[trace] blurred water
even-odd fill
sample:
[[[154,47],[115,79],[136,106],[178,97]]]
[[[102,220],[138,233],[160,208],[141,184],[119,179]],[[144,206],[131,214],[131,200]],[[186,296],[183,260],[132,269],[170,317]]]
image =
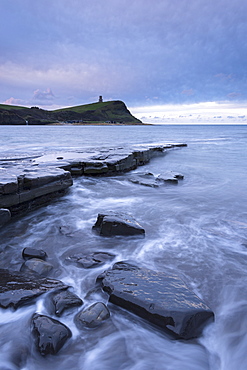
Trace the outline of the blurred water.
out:
[[[87,306],[97,301],[107,302],[107,295],[94,285],[96,277],[114,262],[124,259],[136,260],[139,264],[159,271],[173,271],[180,275],[190,288],[212,308],[216,316],[215,322],[206,328],[201,338],[188,342],[171,340],[166,335],[143,320],[109,303],[111,318],[100,328],[79,332],[72,321],[76,312],[63,314],[61,320],[72,329],[73,336],[56,356],[41,357],[36,351],[30,331],[30,318],[34,312],[47,313],[44,297],[32,306],[13,311],[0,309],[0,369],[46,370],[55,369],[110,370],[114,369],[139,370],[147,369],[184,370],[201,369],[220,370],[247,369],[246,349],[247,303],[247,211],[245,202],[247,178],[247,126],[123,126],[119,127],[49,126],[0,127],[0,158],[58,152],[65,150],[86,150],[93,147],[123,147],[135,143],[186,142],[189,147],[172,150],[165,155],[154,159],[146,166],[135,171],[150,171],[157,175],[169,170],[182,173],[185,177],[178,185],[165,185],[159,188],[148,188],[128,182],[128,174],[106,178],[81,177],[74,180],[74,184],[66,196],[9,224],[0,233],[0,269],[8,266],[18,271],[22,263],[21,251],[25,247],[43,248],[54,267],[51,276],[71,285]],[[107,210],[130,212],[146,230],[146,239],[124,238],[103,238],[93,233],[91,229],[99,212]],[[93,251],[104,251],[116,254],[115,260],[101,267],[90,269],[83,269],[64,262],[67,256],[80,252],[87,253]],[[61,225],[65,231],[61,233]]]

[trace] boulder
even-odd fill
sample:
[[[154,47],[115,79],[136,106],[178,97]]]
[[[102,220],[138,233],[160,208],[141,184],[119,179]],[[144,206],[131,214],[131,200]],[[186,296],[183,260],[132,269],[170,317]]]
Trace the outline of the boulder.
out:
[[[113,236],[120,235],[127,236],[140,235],[144,236],[145,231],[142,227],[130,214],[110,212],[105,214],[99,214],[96,222],[92,229],[96,230],[101,236]]]
[[[28,304],[35,298],[46,292],[65,286],[61,281],[53,279],[38,277],[33,278],[32,276],[24,274],[20,272],[12,272],[8,270],[4,269],[0,269],[0,307],[5,308],[11,307],[16,308],[23,305]]]
[[[73,293],[68,290],[68,286],[64,288],[60,289],[52,293],[51,293],[50,297],[49,297],[53,306],[53,312],[55,311],[56,316],[61,316],[64,311],[72,308],[82,306],[83,302],[77,295]]]
[[[44,260],[46,259],[47,255],[45,251],[44,250],[34,249],[36,248],[25,247],[22,252],[22,256],[25,260],[33,258],[38,258]]]
[[[76,315],[74,320],[76,325],[79,329],[82,329],[86,327],[90,328],[94,328],[100,325],[106,320],[110,317],[110,313],[108,309],[105,304],[101,302],[97,302],[92,305],[86,309],[81,311]]]
[[[183,281],[177,276],[138,267],[129,263],[119,262],[114,265],[112,269],[106,272],[99,277],[102,281],[103,290],[107,292],[110,296],[109,301],[120,306],[157,325],[176,338],[189,339],[197,337],[201,334],[202,330],[208,321],[213,319],[214,315],[212,311],[196,294],[189,290]]]
[[[21,269],[22,272],[33,272],[40,275],[45,276],[47,276],[52,269],[53,269],[53,265],[39,258],[32,258],[27,260],[22,264]]]
[[[48,354],[55,354],[62,348],[65,343],[72,335],[72,334],[69,328],[57,320],[53,319],[50,317],[43,315],[35,314],[32,318],[32,324],[33,326],[32,331],[36,338],[37,342],[37,347],[40,353],[44,356]]]
[[[70,262],[75,263],[77,267],[86,268],[90,268],[97,267],[102,265],[106,262],[111,260],[114,259],[115,255],[110,253],[104,252],[95,252],[93,253],[88,255],[80,254],[73,255],[66,258],[66,261]]]

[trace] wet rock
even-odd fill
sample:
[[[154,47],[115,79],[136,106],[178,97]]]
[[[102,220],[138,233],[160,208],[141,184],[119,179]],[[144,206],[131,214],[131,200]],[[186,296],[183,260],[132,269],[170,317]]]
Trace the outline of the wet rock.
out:
[[[79,329],[82,329],[86,327],[90,328],[94,328],[100,325],[106,320],[110,317],[110,313],[108,309],[105,304],[101,302],[97,302],[86,309],[81,311],[76,315],[74,320],[76,325]]]
[[[35,277],[35,278],[20,272],[12,272],[8,270],[4,269],[0,269],[0,307],[5,308],[11,307],[16,308],[23,305],[31,303],[33,299],[34,299],[44,293],[61,287],[65,287],[65,285],[60,281],[53,279]]]
[[[21,269],[22,272],[33,272],[43,276],[47,276],[52,269],[53,269],[53,265],[41,259],[37,258],[32,258],[30,259],[29,259],[22,264]]]
[[[157,176],[156,176],[149,172],[137,172],[137,173],[129,177],[129,181],[136,184],[152,187],[158,187],[165,183],[170,183],[177,184],[179,180],[183,179],[183,175],[176,173],[172,172],[168,172],[164,174]]]
[[[103,252],[95,252],[93,253],[88,255],[80,254],[73,255],[66,258],[66,261],[74,263],[79,267],[86,268],[90,268],[97,267],[104,264],[105,262],[113,260],[115,256],[114,254]]]
[[[199,336],[208,321],[213,319],[214,315],[210,308],[190,290],[178,276],[154,271],[123,262],[114,264],[113,268],[100,277],[102,281],[103,290],[107,292],[110,296],[109,301],[132,312],[165,330],[176,338],[191,339]]]
[[[22,255],[25,260],[33,258],[38,258],[44,260],[46,259],[47,255],[45,251],[43,250],[36,249],[34,248],[27,247],[23,249]]]
[[[56,354],[63,346],[66,342],[72,335],[72,334],[69,328],[57,320],[53,319],[50,317],[44,315],[34,314],[32,321],[33,328],[32,331],[36,338],[37,342],[37,347],[40,353],[44,356],[50,354]]]
[[[8,209],[0,208],[0,227],[7,223],[11,218],[11,214],[9,210]]]
[[[0,208],[5,208],[9,209],[12,215],[23,213],[25,211],[31,210],[48,203],[52,199],[65,192],[65,190],[73,184],[72,178],[70,172],[59,168],[52,168],[50,167],[42,168],[30,166],[30,168],[22,168],[22,167],[3,169],[0,170]]]
[[[82,306],[83,302],[77,295],[73,293],[68,290],[68,287],[67,287],[60,289],[50,294],[50,299],[53,306],[53,312],[55,311],[56,316],[61,316],[64,311],[72,308]]]
[[[129,214],[121,213],[110,212],[106,214],[98,214],[98,217],[93,229],[97,231],[100,235],[105,236],[109,236],[122,235],[127,236],[140,235],[144,236],[145,231],[137,221]]]

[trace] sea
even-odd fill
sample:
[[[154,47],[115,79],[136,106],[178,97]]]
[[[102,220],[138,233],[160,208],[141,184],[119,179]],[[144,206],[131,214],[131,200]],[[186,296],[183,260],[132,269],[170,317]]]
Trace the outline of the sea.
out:
[[[12,221],[0,230],[0,268],[20,270],[22,263],[22,251],[26,246],[45,250],[54,267],[49,276],[58,279],[71,286],[72,291],[83,299],[85,308],[98,301],[108,304],[108,296],[95,285],[97,277],[117,261],[132,260],[140,266],[159,271],[176,274],[215,312],[215,321],[207,325],[199,338],[187,341],[175,340],[158,328],[129,312],[109,303],[110,319],[97,328],[80,330],[74,325],[74,316],[81,308],[66,312],[58,319],[71,329],[72,337],[57,354],[43,357],[38,353],[30,327],[31,317],[36,312],[47,315],[46,295],[41,297],[33,304],[14,310],[0,308],[0,370],[7,370],[175,370],[247,370],[247,214],[247,125],[165,125],[119,126],[0,126],[0,159],[33,157],[45,154],[73,151],[84,151],[94,148],[124,148],[135,144],[186,143],[187,147],[173,149],[153,159],[149,163],[132,172],[150,172],[157,176],[171,170],[185,175],[177,185],[169,184],[154,188],[131,183],[128,179],[129,173],[108,177],[75,177],[73,185],[66,194],[47,205]],[[110,210],[130,213],[145,229],[145,238],[123,237],[105,238],[91,231],[99,213]],[[115,254],[114,260],[96,268],[85,269],[67,262],[67,257],[79,253],[89,254],[95,251],[101,251]]]

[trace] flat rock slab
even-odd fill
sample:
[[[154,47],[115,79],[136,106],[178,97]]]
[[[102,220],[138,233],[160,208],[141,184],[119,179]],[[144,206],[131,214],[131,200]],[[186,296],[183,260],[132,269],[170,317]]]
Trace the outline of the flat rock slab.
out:
[[[145,236],[145,231],[142,227],[131,215],[124,213],[109,212],[105,214],[99,214],[96,222],[92,229],[96,230],[101,236],[107,236],[107,237],[119,235],[126,236],[140,235]]]
[[[198,337],[209,319],[213,319],[214,315],[210,308],[190,290],[187,287],[181,279],[177,276],[138,267],[129,263],[119,262],[114,265],[112,269],[106,272],[99,277],[102,281],[103,290],[107,292],[110,296],[109,301],[130,311],[158,326],[177,338],[188,339]]]
[[[37,339],[37,346],[40,353],[44,356],[50,354],[55,354],[62,348],[65,343],[72,335],[70,329],[59,321],[47,316],[43,315],[35,314],[32,319],[33,332]]]
[[[0,307],[5,308],[11,307],[16,308],[23,305],[30,303],[33,299],[48,291],[62,287],[64,287],[64,285],[61,281],[53,279],[32,277],[28,275],[24,274],[20,272],[11,272],[8,270],[0,269]]]

